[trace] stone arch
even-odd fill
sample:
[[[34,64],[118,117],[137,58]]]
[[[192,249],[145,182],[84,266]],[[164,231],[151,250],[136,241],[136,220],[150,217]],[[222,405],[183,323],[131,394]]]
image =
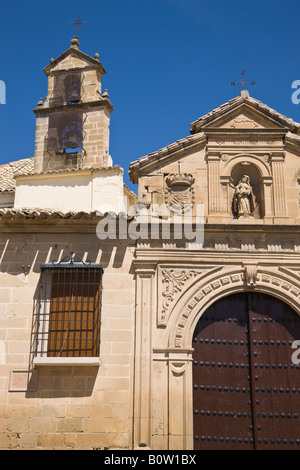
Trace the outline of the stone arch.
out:
[[[184,291],[171,312],[168,323],[168,347],[179,351],[191,348],[193,332],[199,319],[209,306],[218,300],[230,294],[249,291],[254,291],[271,295],[283,301],[292,307],[295,312],[300,316],[300,288],[297,287],[293,278],[275,268],[266,268],[248,264],[229,269],[225,269],[213,275],[195,282]],[[252,283],[247,276],[247,268],[253,275]]]
[[[255,206],[254,215],[254,219],[261,219],[271,217],[272,208],[271,199],[271,189],[272,181],[271,168],[269,162],[269,155],[257,155],[249,153],[239,153],[226,159],[223,165],[220,169],[220,182],[222,190],[223,204],[223,213],[227,213],[230,218],[237,218],[237,214],[234,213],[234,209],[232,204],[236,186],[243,175],[249,176],[255,197],[256,202]]]
[[[236,163],[236,165],[232,167],[230,178],[231,192],[231,197],[233,202],[235,189],[244,176],[249,177],[249,183],[251,187],[253,192],[254,206],[254,218],[258,219],[262,219],[265,213],[264,206],[264,188],[261,170],[256,164],[248,163],[245,162],[241,163]],[[232,212],[235,216],[234,208],[232,207]]]
[[[231,191],[229,193],[233,201],[234,190],[243,176],[246,175],[250,178],[250,184],[253,191],[255,202],[254,218],[261,219],[265,216],[265,196],[264,177],[268,177],[268,169],[265,165],[266,162],[252,155],[241,155],[231,162],[230,171],[230,187]],[[234,216],[234,211],[232,206],[232,212]]]
[[[232,156],[225,164],[223,174],[225,176],[230,176],[232,171],[233,167],[244,162],[248,162],[253,164],[258,168],[260,172],[262,177],[271,177],[270,167],[268,163],[269,156],[260,157],[256,155],[249,153],[242,153]]]

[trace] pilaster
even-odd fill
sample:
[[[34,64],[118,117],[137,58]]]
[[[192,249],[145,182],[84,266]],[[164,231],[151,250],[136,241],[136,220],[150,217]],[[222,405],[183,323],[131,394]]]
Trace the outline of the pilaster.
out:
[[[220,170],[219,172],[220,159],[219,155],[211,154],[213,155],[208,154],[207,159],[208,188],[208,221],[211,222],[218,221],[220,217]]]
[[[273,196],[274,218],[274,222],[280,223],[284,222],[287,215],[286,197],[285,193],[284,172],[284,152],[279,154],[271,154],[271,164],[273,180]]]
[[[152,431],[151,427],[152,419],[152,332],[153,314],[153,306],[155,291],[154,277],[155,273],[155,264],[145,267],[140,267],[136,269],[136,309],[135,342],[135,375],[134,408],[134,449],[140,449],[151,448],[152,438]]]
[[[193,449],[193,409],[192,376],[192,350],[184,350],[169,353],[169,450]]]

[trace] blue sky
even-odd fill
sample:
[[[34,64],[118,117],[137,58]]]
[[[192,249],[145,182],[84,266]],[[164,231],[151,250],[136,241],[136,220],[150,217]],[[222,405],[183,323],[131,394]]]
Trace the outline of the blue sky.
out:
[[[32,111],[39,99],[47,94],[47,79],[42,69],[53,59],[69,48],[75,30],[70,24],[79,14],[86,23],[79,30],[80,49],[93,57],[97,51],[108,74],[103,77],[103,90],[107,88],[114,108],[111,116],[110,153],[115,164],[123,165],[125,182],[133,189],[128,177],[129,163],[188,135],[191,122],[239,94],[240,88],[231,86],[231,81],[239,81],[241,69],[246,69],[246,81],[256,80],[256,85],[249,88],[251,96],[300,123],[300,106],[292,103],[292,81],[300,80],[299,37],[300,0],[253,0],[246,2],[235,0],[154,0],[150,1],[140,0],[78,1],[11,0],[0,5],[0,79],[6,83],[6,105],[0,105],[0,164],[32,156],[34,152],[35,116]]]

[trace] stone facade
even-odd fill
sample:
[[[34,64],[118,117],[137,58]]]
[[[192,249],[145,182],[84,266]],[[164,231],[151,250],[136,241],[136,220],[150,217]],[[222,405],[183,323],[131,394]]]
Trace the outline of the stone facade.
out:
[[[0,444],[1,449],[99,449],[112,448],[127,449],[131,448],[133,393],[134,313],[134,280],[131,268],[134,246],[129,243],[102,243],[96,236],[96,222],[82,219],[77,229],[70,219],[59,225],[57,220],[48,224],[43,217],[42,220],[16,222],[5,226],[1,225],[0,320],[1,363],[0,368],[1,423]],[[37,299],[40,273],[40,264],[68,254],[71,250],[95,262],[99,262],[104,266],[101,332],[100,366],[83,365],[61,366],[45,365],[41,367],[33,367],[31,349],[33,322],[33,314]]]
[[[299,314],[300,232],[299,186],[300,126],[250,96],[246,91],[191,124],[191,135],[165,148],[134,161],[130,166],[131,180],[138,185],[138,206],[135,196],[122,183],[122,169],[111,166],[108,156],[108,127],[111,107],[107,93],[101,93],[101,78],[104,70],[97,57],[93,59],[80,52],[76,37],[70,49],[45,68],[48,79],[48,99],[37,106],[36,150],[33,168],[26,174],[11,173],[9,186],[3,186],[3,195],[9,190],[9,202],[0,212],[0,449],[147,449],[164,450],[193,449],[192,338],[198,319],[217,300],[234,293],[257,292],[268,294],[283,301]],[[36,363],[33,350],[34,320],[40,283],[41,265],[65,258],[71,251],[84,261],[101,264],[104,270],[101,315],[100,358],[47,357]],[[51,114],[58,112],[73,112],[74,106],[86,113],[83,164],[81,151],[69,157],[62,153],[52,154],[44,150]],[[79,103],[60,102],[60,108],[51,104],[57,73],[73,70],[83,75],[83,92]],[[125,237],[120,227],[115,236],[100,240],[97,236],[97,225],[107,219],[105,204],[115,198],[113,220],[120,222],[123,209],[117,202],[125,194],[131,213],[123,217],[122,228],[127,230]],[[146,221],[153,217],[159,230],[136,239],[128,235],[140,212],[146,212]],[[178,237],[178,226],[185,216],[195,230],[199,215],[204,237],[194,240],[185,233]],[[113,188],[110,199],[103,200],[108,187]],[[107,176],[115,177],[113,186]]]
[[[140,355],[137,350],[136,384],[135,395],[136,416],[139,424],[135,429],[135,446],[142,448],[146,444],[149,448],[162,449],[193,449],[192,362],[192,345],[193,333],[199,319],[209,306],[224,296],[240,292],[259,292],[268,294],[278,298],[289,304],[300,315],[299,303],[300,289],[298,277],[300,270],[299,248],[282,249],[282,240],[289,244],[291,234],[296,240],[299,235],[299,227],[294,227],[288,235],[279,229],[264,232],[263,237],[271,238],[267,248],[256,250],[254,244],[249,244],[252,235],[259,240],[262,234],[250,225],[235,229],[235,234],[226,229],[224,234],[229,234],[233,248],[219,242],[216,247],[196,251],[177,248],[137,248],[135,263],[137,275],[137,324],[141,327],[135,331],[140,341],[136,343],[140,350]],[[212,237],[219,236],[220,227],[207,227],[207,234]],[[147,294],[147,302],[142,302]],[[143,405],[148,402],[148,409]]]
[[[0,449],[130,449],[132,445],[134,329],[135,293],[134,274],[132,270],[135,240],[100,240],[97,236],[97,225],[109,211],[117,215],[136,201],[136,195],[123,184],[123,168],[113,165],[109,152],[109,121],[112,108],[107,92],[101,93],[101,78],[105,72],[97,54],[92,58],[78,50],[78,41],[75,37],[70,48],[44,69],[48,79],[48,94],[44,103],[41,99],[36,109],[36,144],[34,157],[5,165],[0,168],[0,233],[0,435]],[[104,271],[102,283],[101,332],[100,362],[94,358],[56,358],[36,363],[35,338],[38,333],[35,322],[41,284],[41,265],[56,260],[61,261],[73,252],[84,261],[100,264]],[[83,116],[81,134],[77,133],[72,138],[82,137],[82,149],[78,151],[71,140],[71,153],[66,153],[64,146],[51,152],[47,146],[50,130],[61,146],[59,132],[64,131],[62,124],[72,124],[76,112]],[[75,94],[71,99],[63,82],[70,78],[75,81]],[[58,114],[57,127],[52,126]]]
[[[167,240],[146,240],[138,242],[134,261],[137,277],[137,300],[135,392],[135,419],[138,424],[134,430],[134,440],[136,448],[175,449],[193,449],[193,440],[192,339],[198,320],[208,307],[222,297],[239,292],[262,292],[278,298],[287,303],[299,314],[300,284],[298,274],[300,270],[299,221],[299,124],[287,119],[251,97],[244,91],[241,95],[193,123],[190,136],[154,153],[140,159],[130,165],[131,179],[139,184],[139,201],[146,206],[167,204],[183,214],[185,207],[195,224],[197,204],[203,207],[204,237],[200,247],[174,236]],[[241,185],[246,191],[240,196]]]

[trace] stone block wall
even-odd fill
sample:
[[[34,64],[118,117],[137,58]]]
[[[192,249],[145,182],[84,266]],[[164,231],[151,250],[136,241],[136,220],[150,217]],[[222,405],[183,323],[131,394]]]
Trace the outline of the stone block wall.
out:
[[[134,283],[131,268],[134,248],[127,244],[102,242],[92,233],[1,233],[0,242],[0,449],[131,449],[131,431],[132,421],[134,325]],[[72,249],[81,258],[102,264],[104,268],[100,356],[101,366],[43,366],[32,368],[30,351],[34,303],[37,297],[41,263],[50,262],[68,255]]]
[[[66,53],[51,62],[44,70],[48,78],[48,94],[44,102],[40,100],[34,111],[37,117],[36,122],[35,155],[35,172],[72,168],[93,167],[107,167],[112,165],[111,158],[109,154],[109,132],[110,114],[113,108],[106,90],[102,95],[102,75],[106,72],[97,58],[92,58],[81,52],[76,48],[70,48]],[[47,142],[50,126],[52,134],[56,126],[61,126],[62,117],[59,118],[60,124],[55,124],[55,120],[58,113],[75,113],[82,113],[83,133],[83,140],[82,151],[66,154],[61,152],[61,149],[54,150],[48,148]],[[57,78],[63,74],[63,78],[74,71],[78,72],[81,81],[80,96],[80,101],[72,104],[65,101],[66,97],[60,88],[63,85],[57,85]],[[55,87],[59,87],[58,100],[54,102]]]
[[[83,134],[83,142],[81,151],[67,154],[52,150],[47,149],[48,128],[52,118],[53,113],[50,109],[37,114],[35,142],[34,171],[39,172],[76,168],[93,167],[101,168],[111,166],[112,162],[109,152],[109,142],[110,110],[99,100],[98,106],[86,105],[82,106]],[[63,111],[66,113],[74,111],[71,105]],[[80,108],[76,107],[76,111]]]

